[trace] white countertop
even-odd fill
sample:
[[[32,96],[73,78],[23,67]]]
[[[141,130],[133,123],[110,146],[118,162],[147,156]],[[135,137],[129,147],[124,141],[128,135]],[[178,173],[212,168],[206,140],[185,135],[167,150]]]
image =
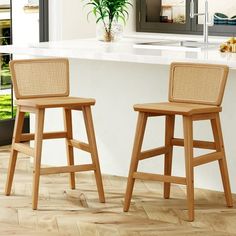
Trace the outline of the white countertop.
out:
[[[27,45],[18,45],[0,46],[0,53],[9,53],[35,56],[64,57],[80,59],[99,60],[123,62],[127,62],[151,64],[157,64],[168,65],[174,61],[191,62],[225,64],[232,68],[236,69],[236,53],[220,53],[217,47],[209,49],[204,49],[196,51],[176,50],[173,48],[168,49],[168,48],[157,49],[153,47],[149,49],[139,48],[134,47],[135,43],[155,41],[161,39],[183,39],[184,36],[168,36],[149,34],[151,35],[138,34],[126,37],[117,42],[109,43],[100,42],[95,39],[82,39],[42,43]],[[226,39],[219,39],[211,38],[210,42],[222,43]],[[184,39],[187,40],[197,39],[190,36]]]

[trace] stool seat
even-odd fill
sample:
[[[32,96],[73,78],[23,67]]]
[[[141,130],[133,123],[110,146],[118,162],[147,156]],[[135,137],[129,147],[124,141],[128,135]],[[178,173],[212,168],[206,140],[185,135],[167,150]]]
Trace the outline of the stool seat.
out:
[[[168,102],[165,102],[161,103],[154,103],[138,104],[134,105],[134,109],[135,111],[144,112],[148,112],[158,114],[168,114],[189,115],[211,113],[219,112],[223,109],[222,108],[218,106],[206,105],[198,104],[184,103]]]
[[[16,104],[20,106],[32,107],[37,108],[47,108],[66,107],[74,107],[87,106],[94,105],[95,103],[95,99],[86,98],[70,97],[49,97],[45,98],[38,98],[24,99],[20,99],[16,101]]]

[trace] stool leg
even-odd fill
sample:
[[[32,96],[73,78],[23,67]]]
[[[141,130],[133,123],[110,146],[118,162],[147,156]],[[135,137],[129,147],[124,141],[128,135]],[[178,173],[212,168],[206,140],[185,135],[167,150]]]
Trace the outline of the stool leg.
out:
[[[138,118],[136,129],[136,132],[134,142],[130,167],[127,185],[125,197],[124,206],[123,210],[126,212],[129,210],[132,195],[135,179],[134,177],[133,179],[133,173],[137,171],[138,165],[138,158],[139,154],[140,154],[144,136],[147,120],[147,115],[144,113],[140,112]]]
[[[38,203],[39,182],[40,178],[41,158],[42,150],[43,132],[44,120],[44,115],[45,111],[44,109],[40,109],[36,111],[35,122],[35,148],[34,146],[35,151],[33,176],[33,180],[32,199],[32,209],[35,210],[37,209]]]
[[[96,168],[94,172],[99,196],[100,202],[104,203],[105,201],[104,191],[103,187],[102,178],[101,174],[99,161],[97,148],[95,135],[92,117],[91,108],[90,106],[85,106],[87,107],[83,107],[83,113],[86,129],[88,138],[88,142],[91,149],[91,153],[92,161]]]
[[[14,144],[20,142],[20,135],[21,135],[24,122],[24,118],[25,112],[20,112],[20,108],[18,106],[17,108],[17,112],[16,116],[14,129],[12,143],[10,158],[9,163],[8,172],[5,190],[5,194],[8,196],[9,194],[10,196],[12,185],[15,169],[18,152],[19,151],[14,150]]]
[[[66,144],[67,157],[67,161],[69,166],[73,166],[74,164],[74,156],[73,147],[69,145],[69,140],[73,139],[72,122],[72,113],[70,109],[64,109],[64,123],[65,129],[67,133]],[[75,189],[75,173],[73,172],[71,173],[70,174],[70,183],[71,189]]]
[[[193,221],[194,219],[194,179],[193,160],[193,122],[191,117],[187,117],[185,116],[183,117],[184,135],[184,139],[185,159],[186,176],[187,190],[187,197],[188,213],[189,221]]]
[[[211,121],[212,131],[213,129],[213,134],[216,145],[216,150],[222,152],[223,154],[222,160],[221,158],[219,161],[219,165],[222,179],[224,190],[226,201],[228,207],[232,207],[233,205],[233,201],[231,191],[230,183],[229,178],[227,165],[225,152],[224,147],[223,137],[222,132],[220,118],[218,113],[216,116],[216,119],[212,119]]]
[[[167,115],[166,117],[165,130],[165,146],[168,150],[168,151],[165,155],[164,174],[169,176],[171,175],[172,163],[173,150],[173,146],[171,143],[171,141],[174,136],[174,132],[175,116],[171,116]],[[165,199],[169,199],[170,195],[170,188],[171,184],[169,183],[164,183],[164,197]]]

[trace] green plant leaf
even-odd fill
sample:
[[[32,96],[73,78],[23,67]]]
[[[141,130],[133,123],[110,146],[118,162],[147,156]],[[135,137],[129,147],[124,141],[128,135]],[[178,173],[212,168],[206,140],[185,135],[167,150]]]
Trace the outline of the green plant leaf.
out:
[[[133,6],[130,1],[131,0],[83,0],[81,1],[86,2],[85,5],[86,6],[92,7],[92,10],[88,13],[88,17],[91,13],[91,12],[95,15],[96,19],[96,23],[103,21],[104,25],[108,22],[109,28],[110,28],[115,18],[118,21],[120,18],[124,24],[125,24],[128,19],[129,15],[128,8]]]

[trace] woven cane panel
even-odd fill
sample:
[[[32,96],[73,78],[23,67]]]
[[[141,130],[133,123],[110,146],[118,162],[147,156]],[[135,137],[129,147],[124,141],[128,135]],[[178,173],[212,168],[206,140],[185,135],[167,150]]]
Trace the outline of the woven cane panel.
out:
[[[219,105],[221,104],[225,86],[228,70],[227,66],[206,65],[196,64],[177,64],[172,66],[171,76],[170,93],[170,101],[181,102],[199,103],[204,104]]]
[[[13,77],[16,98],[46,97],[51,96],[49,97],[56,96],[68,96],[69,90],[68,65],[67,60],[61,60],[63,59],[55,60],[46,59],[44,60],[34,60],[14,61],[11,66]]]

